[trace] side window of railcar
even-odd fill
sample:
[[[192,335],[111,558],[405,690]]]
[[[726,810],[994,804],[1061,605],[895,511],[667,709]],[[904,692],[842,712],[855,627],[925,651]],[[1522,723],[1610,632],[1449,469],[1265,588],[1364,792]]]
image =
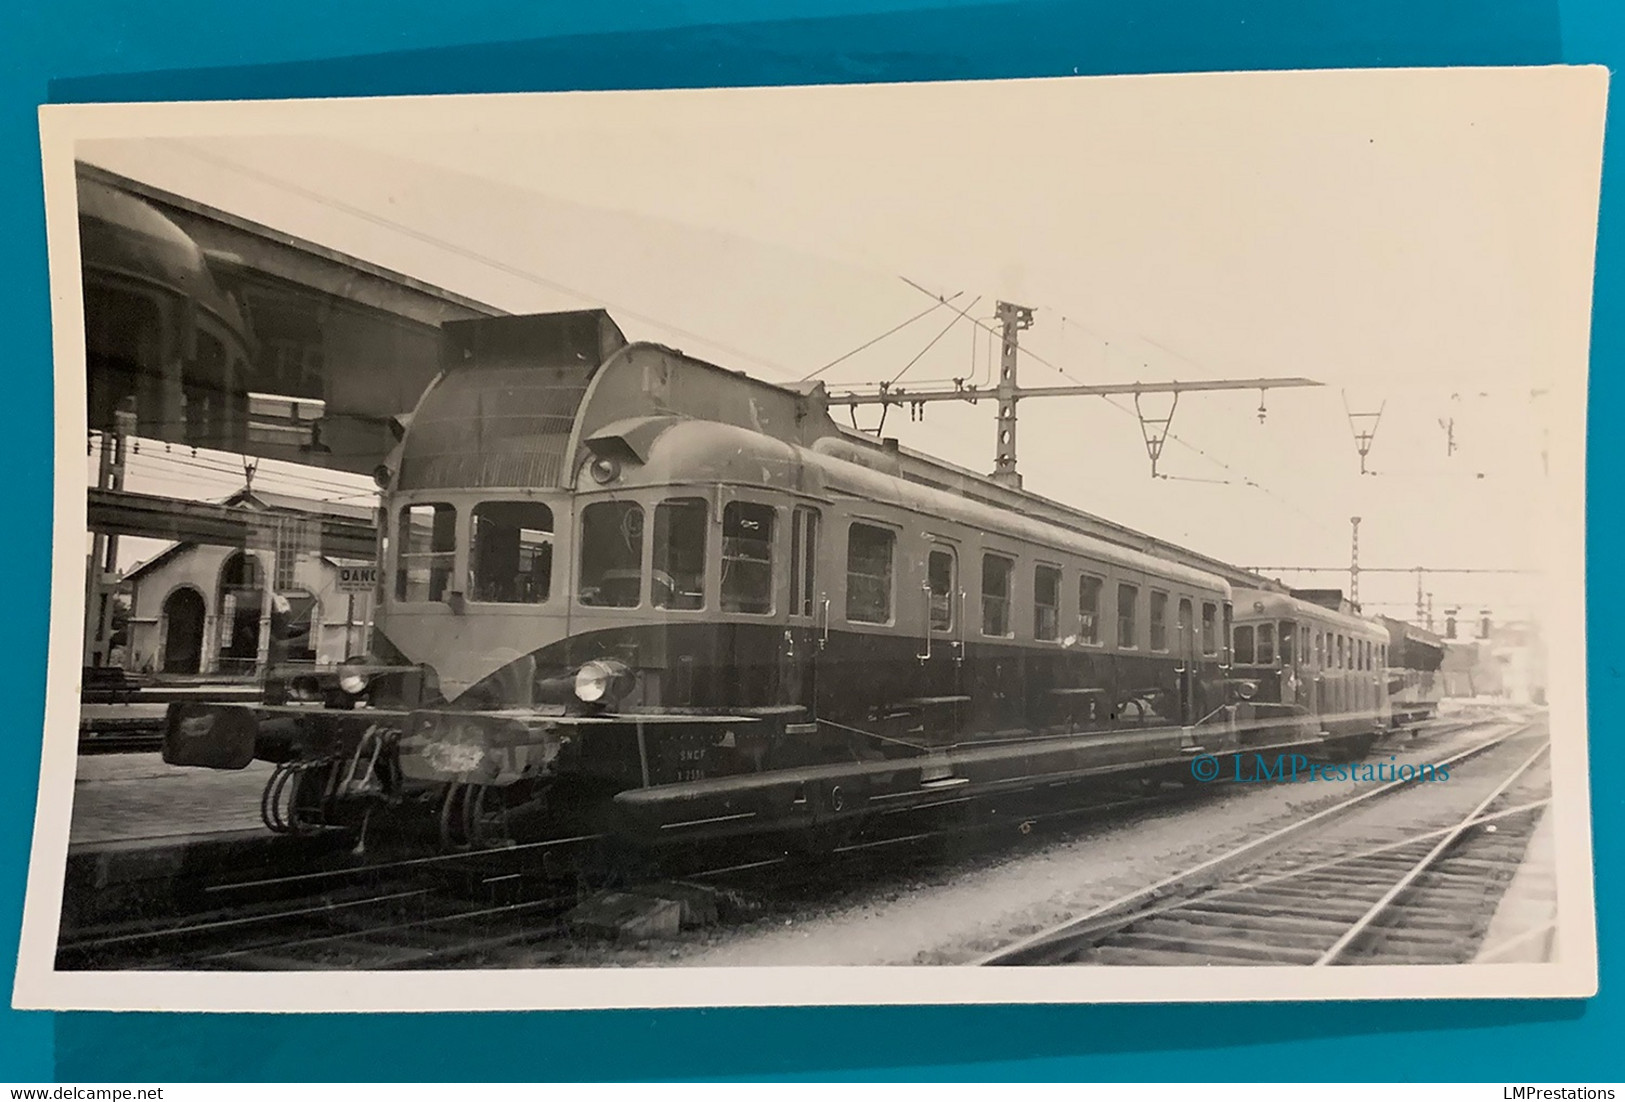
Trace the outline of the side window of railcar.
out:
[[[481,602],[529,604],[545,602],[549,596],[553,554],[553,513],[546,504],[531,501],[482,502],[473,509],[468,571],[470,600]]]
[[[955,620],[956,558],[954,550],[948,547],[938,546],[929,551],[927,574],[930,626],[932,631],[951,632],[954,628]]]
[[[1273,623],[1261,623],[1256,626],[1257,645],[1256,650],[1256,664],[1263,666],[1270,666],[1275,664],[1275,640]]]
[[[453,571],[456,541],[456,509],[449,504],[422,503],[404,506],[399,513],[396,588],[397,599],[409,602],[437,602],[443,599]]]
[[[1317,630],[1314,634],[1314,663],[1317,668],[1324,668],[1326,655],[1325,632]]]
[[[773,564],[772,559],[776,510],[769,505],[734,500],[725,506],[723,520],[721,603],[723,611],[765,614],[773,609]]]
[[[793,512],[791,550],[791,615],[814,616],[816,595],[815,585],[819,522],[819,513],[810,507],[798,506]]]
[[[1167,618],[1169,595],[1164,592],[1153,590],[1150,594],[1149,639],[1150,649],[1154,651],[1168,651],[1168,633]]]
[[[1244,665],[1252,665],[1255,659],[1254,632],[1252,625],[1238,625],[1234,629],[1233,660],[1235,664]]]
[[[582,510],[578,600],[585,606],[635,608],[641,601],[642,548],[644,517],[642,506],[633,502],[594,502]]]
[[[1211,602],[1203,602],[1202,609],[1201,640],[1202,653],[1206,656],[1212,656],[1219,653],[1219,644],[1217,628],[1217,606]]]
[[[1294,625],[1290,622],[1284,621],[1279,624],[1279,650],[1281,663],[1286,666],[1293,665],[1295,656],[1294,643],[1296,633]]]
[[[849,530],[847,565],[846,617],[848,621],[862,623],[888,623],[892,618],[892,597],[894,570],[895,535],[891,530],[861,523],[853,523]]]
[[[706,549],[709,512],[707,502],[697,497],[662,501],[655,508],[651,581],[651,604],[658,609],[695,610],[705,605]]]
[[[1042,641],[1052,641],[1059,638],[1059,618],[1061,595],[1061,570],[1057,567],[1041,564],[1035,567],[1034,596],[1034,637]]]
[[[1118,628],[1118,646],[1122,649],[1136,649],[1138,645],[1137,624],[1137,615],[1138,587],[1130,584],[1120,584],[1118,588],[1118,606],[1117,610]]]
[[[982,566],[982,631],[985,636],[1006,637],[1013,635],[1011,613],[1014,561],[1006,557],[993,554],[984,554]]]
[[[1099,645],[1102,641],[1101,626],[1102,612],[1101,605],[1104,583],[1101,578],[1089,575],[1079,575],[1078,642],[1087,645]]]
[[[1346,652],[1344,636],[1336,635],[1336,657],[1335,668],[1340,669],[1346,669]]]
[[[1193,620],[1193,602],[1188,598],[1181,598],[1178,604],[1177,629],[1177,637],[1179,653],[1182,659],[1189,656],[1193,650],[1192,644]]]
[[[1233,606],[1231,602],[1227,601],[1222,604],[1222,631],[1220,637],[1223,645],[1228,646],[1231,641],[1231,630],[1233,619]],[[1236,659],[1232,656],[1228,660],[1232,665]]]

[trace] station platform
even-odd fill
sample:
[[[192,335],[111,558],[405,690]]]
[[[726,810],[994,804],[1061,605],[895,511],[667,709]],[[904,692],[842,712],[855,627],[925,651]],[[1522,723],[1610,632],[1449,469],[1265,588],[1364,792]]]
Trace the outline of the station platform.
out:
[[[79,757],[70,830],[70,851],[119,843],[169,841],[206,835],[252,831],[269,834],[260,819],[260,794],[274,766],[258,760],[239,772],[167,766],[156,752]]]
[[[282,873],[289,867],[337,855],[353,843],[343,836],[304,838],[273,834],[260,819],[260,797],[274,766],[259,761],[238,772],[168,766],[156,752],[79,756],[65,875],[62,920],[64,930],[198,909],[209,904],[199,893],[201,885]]]
[[[1474,963],[1539,963],[1556,959],[1557,888],[1555,863],[1556,849],[1551,817],[1549,811],[1542,816],[1531,837],[1522,863],[1509,884],[1491,920]]]

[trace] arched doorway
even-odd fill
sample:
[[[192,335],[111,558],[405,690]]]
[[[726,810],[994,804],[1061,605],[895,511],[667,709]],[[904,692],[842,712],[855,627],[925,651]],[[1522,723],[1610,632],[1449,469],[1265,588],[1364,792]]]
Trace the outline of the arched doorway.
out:
[[[220,671],[230,673],[254,673],[258,655],[264,579],[263,572],[256,556],[237,550],[226,561],[220,574],[219,611],[221,627]]]
[[[178,589],[166,598],[162,610],[164,622],[163,635],[164,659],[162,672],[177,674],[198,674],[201,668],[203,636],[206,613],[205,601],[197,590],[188,587]]]

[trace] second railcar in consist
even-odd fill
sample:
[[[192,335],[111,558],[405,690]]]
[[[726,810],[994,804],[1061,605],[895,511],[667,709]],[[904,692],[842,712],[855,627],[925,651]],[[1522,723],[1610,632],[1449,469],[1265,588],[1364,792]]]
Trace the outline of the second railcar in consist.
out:
[[[266,799],[278,826],[351,821],[382,805],[437,822],[449,845],[586,827],[645,842],[838,827],[880,812],[1106,775],[1180,769],[1194,755],[1320,747],[1316,725],[1272,726],[1230,693],[1231,588],[1219,574],[1091,534],[1084,515],[838,427],[818,386],[797,390],[760,382],[650,343],[628,343],[604,313],[590,311],[447,324],[446,368],[420,399],[382,481],[380,581],[371,655],[347,664],[325,706],[174,705],[164,748],[170,762],[240,768],[256,757],[279,763]]]
[[[1391,725],[1386,670],[1389,634],[1382,625],[1361,617],[1339,591],[1323,590],[1272,592],[1237,589],[1233,649],[1234,676],[1247,685],[1247,695],[1258,702],[1261,710],[1287,725],[1300,724],[1324,733],[1336,746],[1356,754],[1364,752]]]

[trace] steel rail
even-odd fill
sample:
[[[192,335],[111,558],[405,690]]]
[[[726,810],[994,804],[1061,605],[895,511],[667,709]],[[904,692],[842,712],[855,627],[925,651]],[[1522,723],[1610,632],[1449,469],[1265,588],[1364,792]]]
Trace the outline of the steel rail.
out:
[[[1019,963],[1044,947],[1059,943],[1122,912],[1125,919],[1139,918],[1144,914],[1136,909],[1197,878],[1213,875],[1225,868],[1247,861],[1309,829],[1343,815],[1357,807],[1418,783],[1413,779],[1393,781],[1339,803],[1151,884],[1128,893],[1086,912],[1028,936],[972,961],[974,966],[994,966]],[[1524,734],[1536,725],[1532,722],[1521,722],[1502,734],[1479,743],[1435,764],[1448,766],[1477,756]]]
[[[394,924],[313,936],[294,940],[268,942],[212,953],[189,956],[191,962],[223,961],[234,958],[369,938],[404,930],[423,929],[442,925],[466,922],[476,919],[559,906],[572,900],[574,896],[554,896],[539,899],[423,918]],[[533,936],[537,930],[523,930],[507,936],[504,940]],[[444,955],[455,955],[465,951],[458,949]]]
[[[1357,940],[1368,931],[1383,914],[1474,825],[1475,821],[1542,757],[1550,751],[1549,740],[1527,758],[1459,823],[1448,831],[1426,856],[1417,862],[1330,947],[1313,964],[1318,967],[1334,964],[1344,957]]]
[[[447,854],[437,854],[378,863],[357,865],[339,869],[331,869],[249,881],[238,881],[205,886],[202,891],[216,893],[367,874],[402,868],[444,864],[481,857],[502,857],[540,849],[605,840],[609,835],[594,834],[565,837],[509,846],[497,846]]]
[[[59,943],[57,952],[81,952],[90,949],[137,942],[180,937],[232,928],[246,927],[267,922],[322,914],[369,905],[399,901],[429,895],[427,888],[408,891],[257,915],[251,915],[184,926],[157,928],[98,938]]]
[[[1269,876],[1209,891],[1191,897],[1172,900],[1162,905],[1103,917],[1055,941],[1057,951],[1067,948],[1069,942],[1085,940],[1098,941],[1146,920],[1175,914],[1193,906],[1229,899],[1338,867],[1427,843],[1446,834],[1454,828],[1447,826],[1379,845],[1360,851],[1300,866]],[[1546,807],[1550,799],[1541,799],[1478,817],[1469,825],[1486,825]]]

